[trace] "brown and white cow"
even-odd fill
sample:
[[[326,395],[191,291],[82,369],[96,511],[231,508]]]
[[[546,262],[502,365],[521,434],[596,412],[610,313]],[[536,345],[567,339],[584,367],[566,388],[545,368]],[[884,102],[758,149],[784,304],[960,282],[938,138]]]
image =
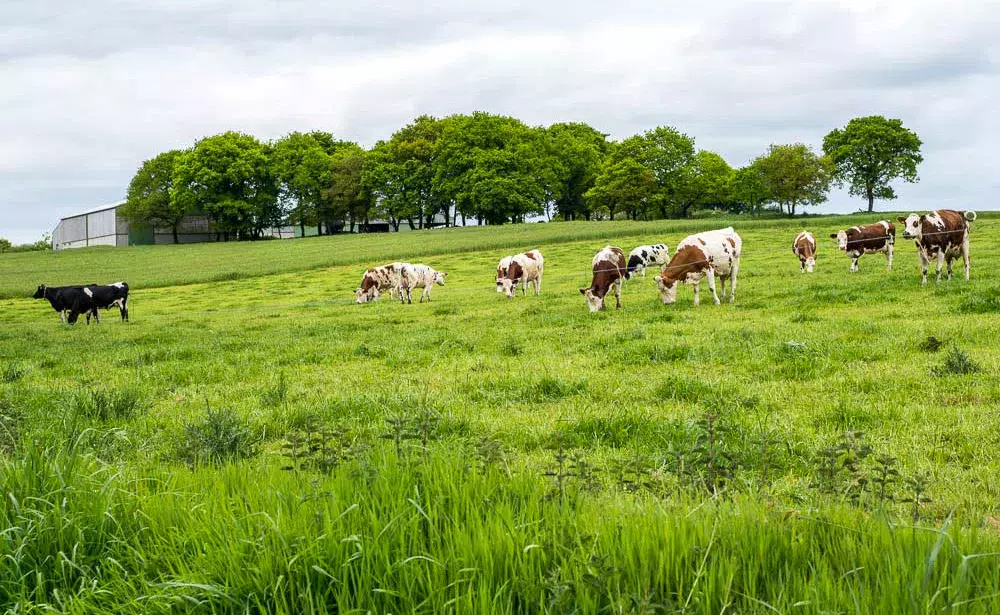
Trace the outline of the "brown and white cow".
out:
[[[533,284],[536,296],[540,294],[540,287],[543,275],[544,261],[541,253],[537,250],[532,250],[527,252],[513,256],[508,266],[506,275],[502,281],[503,288],[507,297],[514,298],[519,282],[522,289],[522,294],[526,295],[527,284]]]
[[[802,231],[794,239],[792,248],[794,253],[798,258],[800,262],[800,271],[803,273],[807,272],[812,273],[815,267],[816,243],[815,239],[812,233],[807,231]]]
[[[940,282],[943,263],[947,261],[948,280],[952,280],[952,261],[961,256],[964,262],[966,281],[970,276],[969,235],[969,222],[976,220],[976,213],[972,211],[937,210],[925,215],[913,213],[906,217],[897,217],[904,226],[903,233],[904,239],[914,239],[922,269],[922,285],[926,285],[928,264],[933,260],[937,260],[937,282]]]
[[[592,281],[589,287],[579,289],[581,294],[585,296],[589,310],[593,312],[604,310],[605,297],[609,291],[613,291],[616,298],[616,309],[621,309],[621,288],[627,269],[625,255],[620,248],[608,245],[596,253],[592,260]]]
[[[888,270],[892,271],[893,253],[895,238],[895,225],[885,220],[873,224],[854,227],[831,234],[831,238],[837,239],[839,249],[845,252],[852,260],[850,268],[851,273],[859,271],[858,262],[861,255],[882,252],[886,253]]]
[[[400,282],[401,273],[405,263],[396,262],[368,269],[363,275],[361,286],[355,291],[356,297],[356,302],[360,304],[378,300],[380,293],[388,291],[391,298],[395,298]]]
[[[502,258],[498,264],[496,278],[496,293],[504,293],[503,282],[507,275],[507,271],[513,258],[513,255]]]
[[[720,304],[720,299],[716,291],[715,276],[718,275],[722,283],[723,300],[727,300],[726,289],[726,280],[730,282],[729,302],[735,301],[735,291],[742,248],[742,240],[732,227],[704,232],[689,236],[679,244],[673,257],[657,279],[657,283],[663,304],[675,303],[677,288],[682,283],[693,284],[694,304],[698,305],[700,301],[699,293],[701,280],[706,279],[715,304]]]

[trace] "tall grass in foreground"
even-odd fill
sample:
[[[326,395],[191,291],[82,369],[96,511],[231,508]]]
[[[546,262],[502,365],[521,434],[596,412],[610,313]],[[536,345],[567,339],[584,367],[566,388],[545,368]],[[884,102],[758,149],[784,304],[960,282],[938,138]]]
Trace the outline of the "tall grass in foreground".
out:
[[[689,496],[661,497],[614,492],[594,493],[572,485],[558,494],[547,481],[441,447],[399,458],[391,441],[339,463],[329,474],[285,471],[243,463],[216,469],[145,467],[123,474],[83,457],[34,448],[0,463],[2,534],[0,565],[0,603],[11,612],[161,612],[306,613],[317,612],[440,613],[444,612],[793,613],[988,613],[1000,608],[1000,577],[993,551],[1000,551],[997,536],[946,524],[939,529],[902,526],[837,505],[815,512],[788,510],[748,496],[697,501]]]

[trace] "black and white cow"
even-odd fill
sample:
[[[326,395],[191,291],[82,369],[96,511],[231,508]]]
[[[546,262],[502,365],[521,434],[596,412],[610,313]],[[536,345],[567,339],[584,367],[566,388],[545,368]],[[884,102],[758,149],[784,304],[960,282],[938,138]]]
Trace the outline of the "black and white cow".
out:
[[[666,244],[659,244],[638,246],[631,251],[627,263],[627,270],[625,276],[626,279],[630,279],[636,273],[641,272],[642,278],[645,278],[646,267],[653,265],[665,266],[671,258]]]
[[[85,314],[88,325],[92,316],[99,323],[99,309],[109,309],[116,306],[119,310],[123,321],[128,321],[128,285],[124,282],[119,282],[108,286],[96,285],[57,287],[48,287],[40,284],[33,297],[37,299],[43,298],[47,299],[55,310],[59,311],[64,323],[75,324],[81,314]]]

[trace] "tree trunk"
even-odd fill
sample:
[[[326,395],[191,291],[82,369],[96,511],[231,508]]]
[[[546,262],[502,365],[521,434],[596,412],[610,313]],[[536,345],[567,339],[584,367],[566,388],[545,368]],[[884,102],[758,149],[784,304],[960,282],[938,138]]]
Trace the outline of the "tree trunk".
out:
[[[873,212],[873,204],[874,200],[873,191],[873,186],[867,186],[866,189],[868,201],[868,211],[869,213]]]
[[[415,230],[415,226],[412,217],[407,217],[407,222],[409,226],[410,230]]]
[[[462,221],[462,225],[463,227],[467,225],[467,220],[465,212],[463,212],[461,213]]]
[[[175,223],[172,227],[172,231],[173,241],[174,245],[179,243],[178,232],[178,227],[179,223]],[[155,230],[154,232],[154,244],[155,242]]]
[[[304,219],[300,219],[300,226],[301,236],[305,238],[305,228]]]

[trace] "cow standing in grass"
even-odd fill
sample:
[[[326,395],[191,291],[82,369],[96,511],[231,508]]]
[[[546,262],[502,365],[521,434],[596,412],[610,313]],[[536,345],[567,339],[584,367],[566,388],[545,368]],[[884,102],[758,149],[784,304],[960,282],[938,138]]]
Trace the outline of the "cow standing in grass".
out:
[[[531,251],[516,255],[512,257],[503,280],[503,288],[507,297],[511,298],[515,296],[517,285],[521,285],[523,295],[526,295],[527,284],[533,284],[536,296],[540,294],[540,288],[544,266],[544,259],[538,250]]]
[[[807,272],[812,273],[815,266],[816,242],[813,234],[807,231],[803,231],[798,234],[793,242],[793,252],[798,258],[800,262],[800,271],[803,273]]]
[[[922,285],[926,285],[928,265],[933,260],[937,259],[937,275],[936,282],[940,282],[943,264],[946,260],[948,280],[952,280],[952,261],[961,256],[964,262],[965,279],[970,280],[969,222],[976,220],[976,213],[972,211],[961,212],[950,210],[937,210],[925,215],[913,213],[906,217],[897,217],[904,226],[903,233],[904,239],[914,239],[922,270]]]
[[[892,270],[895,230],[894,225],[886,220],[874,224],[862,226],[857,226],[831,234],[830,237],[837,240],[839,249],[845,252],[852,260],[850,268],[851,273],[859,271],[858,262],[862,255],[882,252],[886,253],[888,271]]]
[[[63,322],[70,324],[75,324],[81,314],[86,314],[86,320],[89,325],[92,316],[96,323],[100,322],[99,310],[118,307],[122,321],[128,321],[128,297],[129,287],[124,281],[108,285],[89,285],[83,286],[49,287],[40,284],[33,297],[37,299],[45,298],[55,310],[59,312]]]
[[[609,291],[613,291],[616,299],[616,309],[621,309],[621,288],[627,269],[627,265],[624,253],[620,248],[608,245],[596,253],[592,260],[592,281],[589,287],[579,289],[581,294],[585,296],[589,310],[593,312],[605,310],[605,297]]]
[[[436,284],[441,286],[445,286],[446,273],[440,272],[426,265],[420,264],[404,264],[401,271],[399,289],[401,302],[412,303],[412,289],[417,288],[423,288],[419,301],[422,303],[425,298],[430,302],[430,293],[432,286]]]
[[[46,299],[50,304],[52,308],[60,314],[61,322],[66,323],[69,312],[78,297],[78,293],[82,293],[83,286],[50,287],[43,284],[38,286],[33,296],[34,299]]]
[[[371,301],[377,301],[381,293],[388,291],[391,299],[394,299],[400,283],[401,272],[405,263],[396,262],[381,266],[368,269],[363,275],[361,286],[355,291],[357,304],[362,304]]]
[[[636,273],[640,273],[644,280],[647,267],[653,265],[666,265],[670,257],[669,251],[666,244],[662,244],[645,245],[636,247],[630,252],[627,263],[626,279],[631,279]]]
[[[514,256],[506,256],[501,259],[498,264],[496,276],[496,293],[504,293],[504,280],[507,275],[507,271]]]
[[[719,276],[722,284],[723,300],[727,299],[725,282],[729,281],[729,289],[728,302],[734,302],[737,278],[742,249],[742,240],[731,226],[724,229],[704,232],[689,236],[680,243],[673,257],[657,279],[658,288],[664,305],[674,303],[678,286],[683,283],[693,285],[695,306],[700,303],[700,283],[704,278],[707,282],[715,304],[720,304],[720,299],[716,291],[715,277]]]

